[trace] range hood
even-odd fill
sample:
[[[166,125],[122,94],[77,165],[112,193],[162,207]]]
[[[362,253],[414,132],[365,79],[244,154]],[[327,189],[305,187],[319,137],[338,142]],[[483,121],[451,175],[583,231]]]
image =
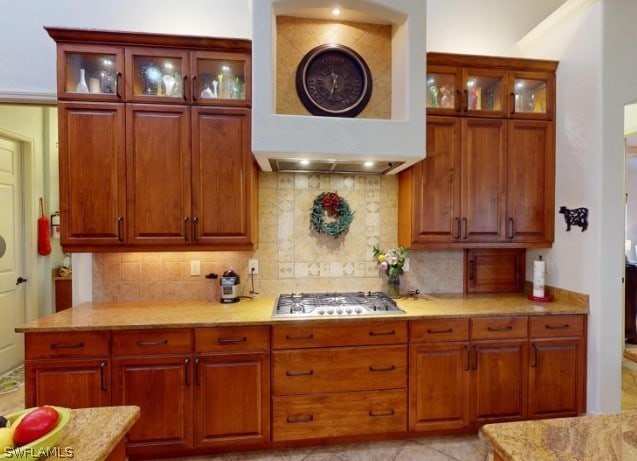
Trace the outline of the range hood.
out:
[[[379,23],[391,26],[390,46],[391,50],[389,115],[384,118],[314,116],[277,110],[277,89],[284,88],[293,95],[295,90],[293,82],[286,80],[277,81],[277,62],[291,58],[289,54],[278,53],[277,36],[277,16],[327,18],[330,9],[324,0],[260,0],[252,3],[252,126],[251,146],[254,157],[263,171],[296,172],[396,174],[425,157],[426,141],[425,103],[426,73],[426,2],[413,2],[390,0],[341,0],[339,4],[344,12],[361,12],[379,19]],[[299,162],[305,158],[311,162],[305,166]],[[365,162],[373,161],[374,167],[366,167]]]
[[[316,173],[367,174],[385,174],[396,171],[406,162],[400,161],[357,161],[322,159],[318,159],[310,160],[294,158],[268,158],[272,171],[284,173],[295,172]]]

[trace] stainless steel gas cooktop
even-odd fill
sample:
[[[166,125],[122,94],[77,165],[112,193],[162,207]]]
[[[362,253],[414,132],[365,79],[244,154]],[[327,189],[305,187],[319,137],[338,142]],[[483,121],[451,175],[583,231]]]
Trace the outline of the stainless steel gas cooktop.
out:
[[[319,317],[353,317],[371,315],[398,314],[404,314],[404,311],[397,306],[395,301],[382,292],[348,292],[344,293],[319,293],[281,294],[276,301],[272,316],[274,318],[296,318]]]

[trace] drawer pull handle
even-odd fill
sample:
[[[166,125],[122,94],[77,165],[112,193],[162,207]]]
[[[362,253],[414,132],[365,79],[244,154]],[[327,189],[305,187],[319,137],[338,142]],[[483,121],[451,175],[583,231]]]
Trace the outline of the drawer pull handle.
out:
[[[105,372],[105,368],[108,362],[104,361],[100,364],[100,378],[101,390],[104,391],[108,391],[107,384],[106,386]]]
[[[312,376],[313,374],[313,370],[311,369],[307,371],[296,372],[292,371],[286,371],[286,376],[291,377],[308,376]]]
[[[488,331],[492,332],[496,332],[509,331],[513,330],[513,328],[510,324],[509,326],[497,328],[489,326],[487,329]]]
[[[370,366],[369,369],[370,372],[384,372],[397,370],[395,365],[390,365],[392,366],[384,367],[376,367]]]
[[[369,331],[369,335],[372,336],[386,336],[395,335],[397,331],[393,330],[389,330],[387,331],[379,331],[381,332],[373,331]]]
[[[375,417],[394,416],[396,412],[392,409],[393,410],[388,410],[380,411],[370,410],[369,412],[369,416],[371,417]]]
[[[545,325],[546,330],[547,329],[554,330],[565,329],[569,329],[571,325],[567,324],[562,324],[564,325]]]
[[[290,424],[299,423],[305,423],[312,422],[314,418],[313,415],[302,415],[300,416],[288,416],[286,419],[287,423],[292,423]]]
[[[230,344],[235,343],[246,342],[247,341],[247,337],[243,336],[245,337],[231,337],[227,338],[219,337],[217,340],[219,344]]]
[[[453,328],[449,328],[445,330],[439,330],[427,329],[427,333],[432,334],[440,334],[451,333],[453,332]]]
[[[164,345],[168,344],[168,340],[166,339],[162,339],[164,340],[152,341],[148,341],[138,340],[136,343],[137,346],[153,346]]]
[[[286,335],[286,339],[289,340],[296,340],[313,339],[314,337],[313,333],[311,333],[307,335],[293,336],[295,335]]]
[[[74,344],[58,344],[54,343],[50,345],[50,349],[54,350],[61,349],[74,349],[83,348],[85,343],[81,342],[80,343]]]

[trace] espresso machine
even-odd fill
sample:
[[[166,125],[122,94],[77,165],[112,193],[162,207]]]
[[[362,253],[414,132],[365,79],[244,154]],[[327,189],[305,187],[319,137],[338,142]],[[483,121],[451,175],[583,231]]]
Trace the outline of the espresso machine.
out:
[[[232,268],[225,271],[220,279],[221,291],[221,297],[220,299],[221,303],[233,303],[239,301],[240,293],[240,277],[236,274]]]

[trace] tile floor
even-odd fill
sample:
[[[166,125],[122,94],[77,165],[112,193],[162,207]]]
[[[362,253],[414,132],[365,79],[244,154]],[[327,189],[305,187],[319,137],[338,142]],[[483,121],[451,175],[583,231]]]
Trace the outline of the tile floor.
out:
[[[258,452],[187,458],[174,458],[166,461],[390,461],[486,461],[492,459],[485,444],[476,435],[461,436],[431,437],[407,440],[343,445],[326,447],[286,450],[263,453]],[[622,410],[637,410],[637,363],[625,360],[622,370]],[[0,394],[0,415],[7,414],[24,408],[24,386],[14,391]]]

